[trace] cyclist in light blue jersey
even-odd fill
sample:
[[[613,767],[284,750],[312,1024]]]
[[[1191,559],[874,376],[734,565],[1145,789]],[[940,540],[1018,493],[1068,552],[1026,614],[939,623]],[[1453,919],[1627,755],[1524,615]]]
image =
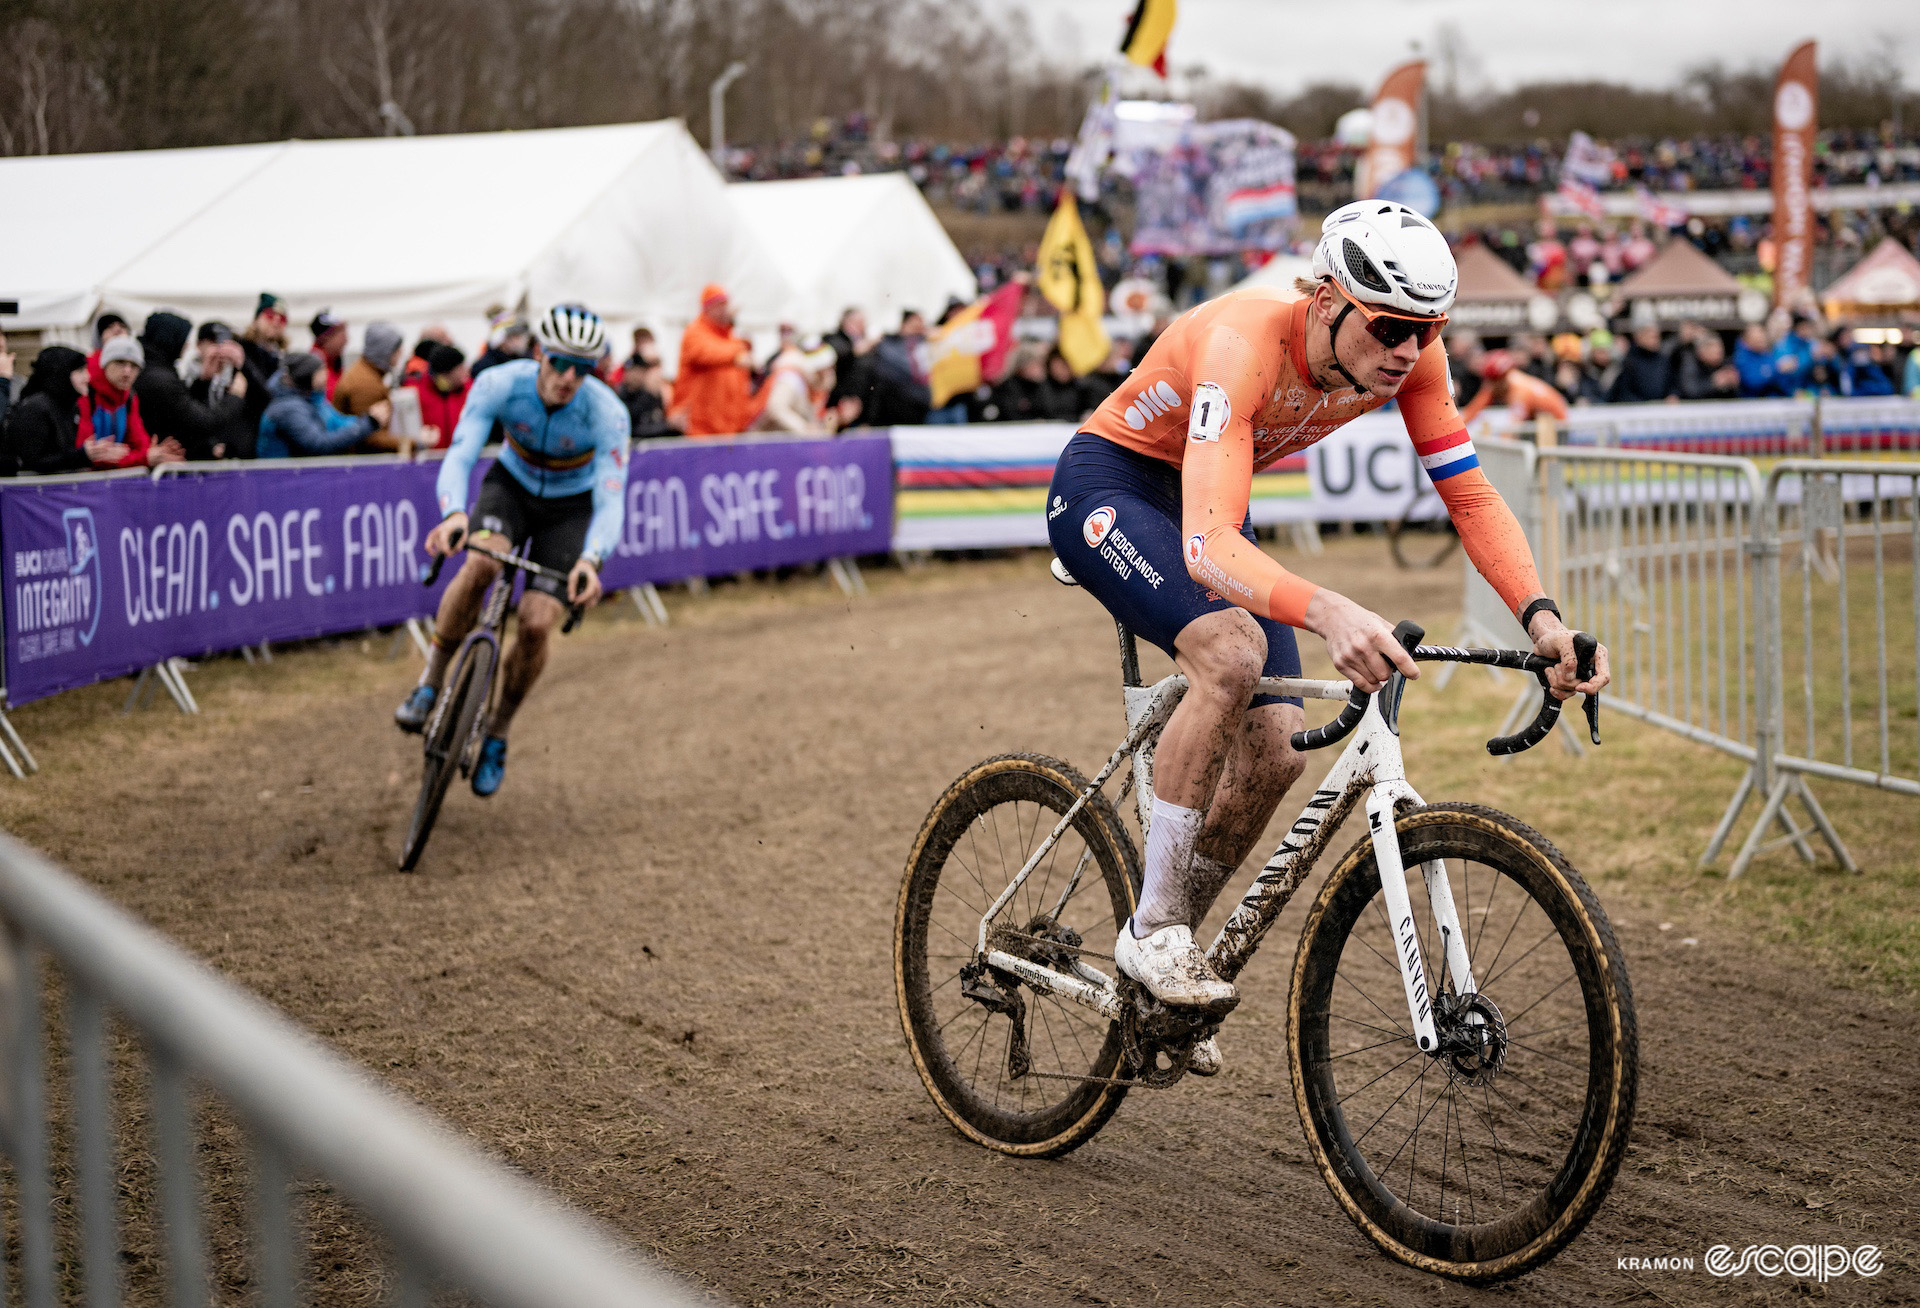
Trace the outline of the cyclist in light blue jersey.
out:
[[[496,536],[495,548],[510,549],[531,541],[526,557],[567,576],[564,605],[557,582],[531,577],[518,607],[519,632],[503,664],[501,691],[471,782],[476,795],[493,795],[503,780],[508,731],[515,714],[545,665],[548,639],[566,604],[591,605],[602,594],[597,570],[619,541],[630,431],[629,412],[612,390],[591,374],[607,347],[601,319],[580,305],[558,305],[535,327],[539,358],[497,365],[474,382],[436,485],[442,520],[425,541],[427,552],[437,557],[458,548],[470,525],[476,543]],[[470,553],[442,598],[428,662],[419,684],[394,716],[403,731],[423,730],[447,673],[449,658],[476,621],[485,592],[502,570],[494,560]],[[497,420],[506,439],[468,515],[468,491],[473,465]]]

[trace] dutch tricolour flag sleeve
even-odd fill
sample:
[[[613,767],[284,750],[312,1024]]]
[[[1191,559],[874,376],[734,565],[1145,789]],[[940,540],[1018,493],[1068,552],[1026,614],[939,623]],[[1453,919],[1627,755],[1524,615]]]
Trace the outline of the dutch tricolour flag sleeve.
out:
[[[1414,449],[1431,480],[1437,483],[1480,466],[1469,434],[1464,428],[1450,434],[1425,441],[1415,441]]]

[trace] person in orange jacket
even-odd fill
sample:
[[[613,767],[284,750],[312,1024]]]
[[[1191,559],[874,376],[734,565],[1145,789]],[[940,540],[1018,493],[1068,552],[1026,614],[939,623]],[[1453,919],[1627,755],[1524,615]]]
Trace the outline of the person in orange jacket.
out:
[[[733,316],[726,292],[711,283],[702,290],[700,316],[689,325],[682,337],[678,374],[672,389],[672,414],[684,416],[687,437],[729,436],[743,433],[752,423],[755,408],[751,382],[751,354],[748,342],[732,333]]]
[[[1504,405],[1514,411],[1522,422],[1530,421],[1544,413],[1564,423],[1569,412],[1566,400],[1553,386],[1519,369],[1514,355],[1506,350],[1492,350],[1483,357],[1478,368],[1484,383],[1459,415],[1463,424],[1469,424],[1485,410],[1494,405]]]

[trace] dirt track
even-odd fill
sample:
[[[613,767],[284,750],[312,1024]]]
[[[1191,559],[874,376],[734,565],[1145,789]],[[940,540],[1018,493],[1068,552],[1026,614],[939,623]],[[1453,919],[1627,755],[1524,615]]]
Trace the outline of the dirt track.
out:
[[[1468,1291],[1389,1264],[1347,1223],[1311,1166],[1290,1101],[1282,1042],[1293,908],[1244,980],[1248,999],[1223,1034],[1229,1068],[1217,1081],[1134,1095],[1094,1143],[1058,1163],[1014,1163],[964,1142],[935,1115],[906,1057],[894,1008],[889,939],[902,858],[929,803],[968,762],[1021,747],[1096,764],[1119,734],[1111,629],[1090,599],[1060,591],[1031,563],[981,565],[888,584],[867,600],[715,600],[666,632],[599,616],[561,647],[517,730],[507,787],[487,805],[455,791],[418,877],[391,872],[419,755],[386,721],[411,667],[346,650],[197,674],[207,714],[195,722],[156,709],[120,720],[115,687],[20,715],[48,773],[0,795],[5,824],[531,1173],[735,1301],[954,1303],[1670,1303],[1796,1296],[1794,1282],[1617,1270],[1617,1258],[1701,1254],[1713,1243],[1878,1243],[1890,1264],[1878,1279],[1802,1287],[1836,1302],[1914,1302],[1920,1139],[1911,1013],[1722,935],[1682,954],[1624,882],[1602,884],[1631,967],[1643,1041],[1637,1142],[1610,1201],[1584,1237],[1547,1269],[1495,1292]],[[1371,584],[1354,588],[1383,611],[1440,619],[1457,581],[1383,575],[1373,551],[1333,556],[1315,575],[1338,586],[1363,561]]]

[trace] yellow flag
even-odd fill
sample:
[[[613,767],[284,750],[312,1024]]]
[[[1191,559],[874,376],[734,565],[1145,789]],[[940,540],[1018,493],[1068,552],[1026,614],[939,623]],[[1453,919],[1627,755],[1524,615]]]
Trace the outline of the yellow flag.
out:
[[[1037,288],[1060,313],[1059,348],[1077,377],[1089,373],[1105,360],[1112,348],[1101,324],[1105,306],[1105,296],[1091,242],[1078,213],[1077,203],[1071,190],[1063,188],[1058,206],[1047,227],[1038,251]]]
[[[1167,74],[1165,53],[1170,34],[1177,17],[1177,0],[1138,0],[1122,43],[1122,54],[1135,65],[1152,68],[1164,78]]]

